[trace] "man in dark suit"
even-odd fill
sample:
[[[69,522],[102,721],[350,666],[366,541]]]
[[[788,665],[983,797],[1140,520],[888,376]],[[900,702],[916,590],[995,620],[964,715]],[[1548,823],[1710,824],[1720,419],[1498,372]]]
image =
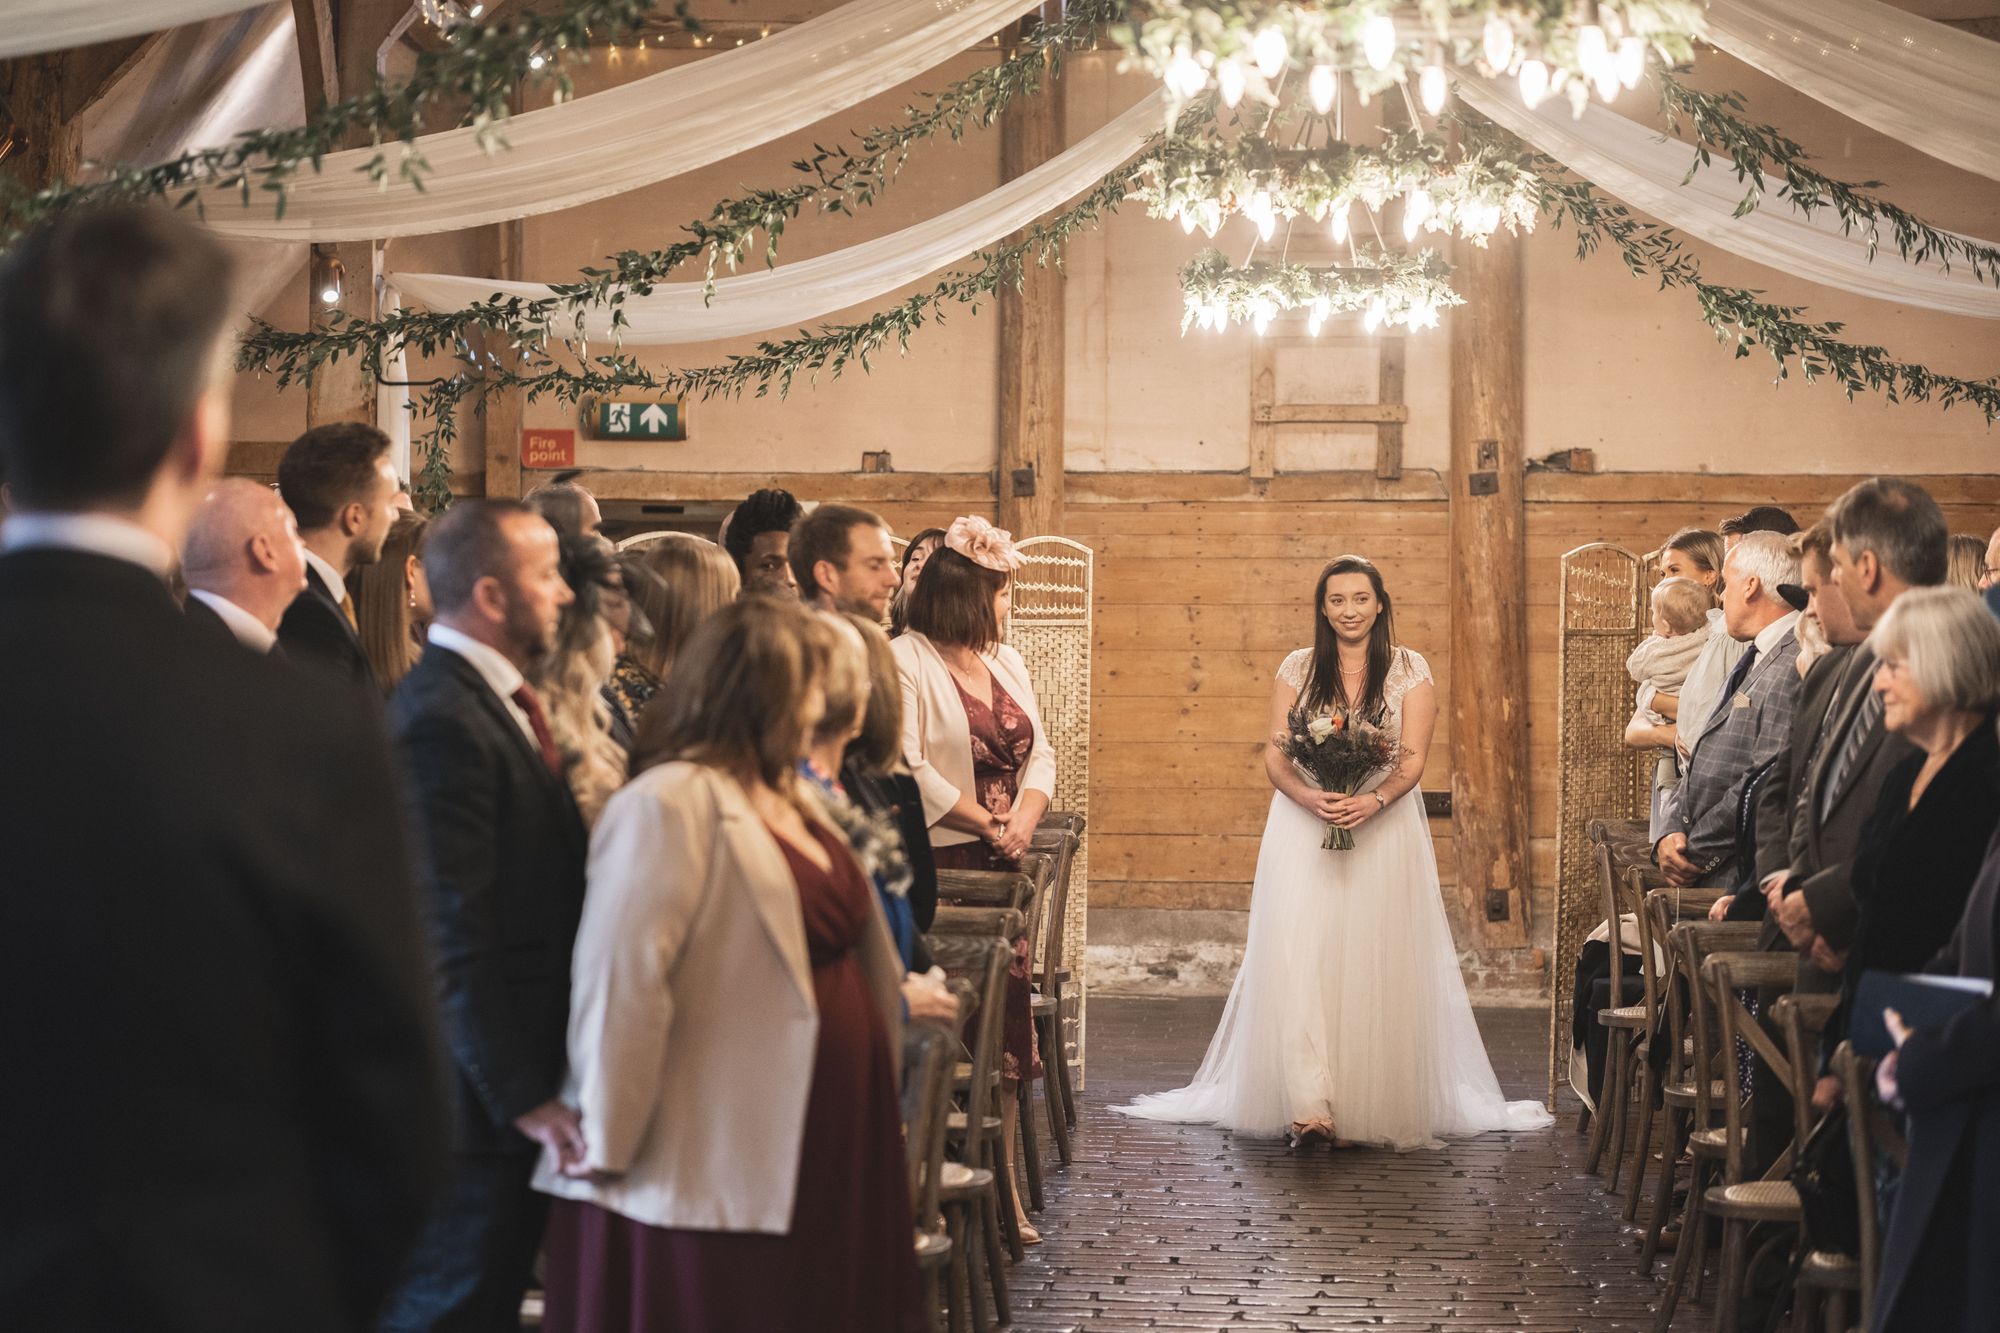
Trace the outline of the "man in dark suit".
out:
[[[45,1333],[140,1329],[164,1333],[353,1333],[370,1326],[442,1172],[446,1105],[395,783],[386,747],[356,700],[196,631],[176,607],[164,579],[229,443],[229,256],[211,239],[166,211],[122,209],[69,213],[20,243],[0,270],[0,447],[17,501],[0,560],[0,697],[8,760],[0,769],[0,1049],[8,1090],[0,1100],[0,1138],[16,1147],[0,1188],[0,1325]]]
[[[524,679],[525,670],[550,648],[561,610],[573,597],[561,574],[556,533],[545,521],[515,502],[462,501],[427,529],[424,564],[436,611],[427,650],[393,695],[390,717],[414,800],[422,889],[430,917],[446,1036],[457,1072],[453,1178],[384,1317],[384,1333],[512,1328],[542,1232],[547,1202],[529,1186],[538,1147],[552,1149],[564,1163],[583,1160],[577,1115],[558,1099],[565,1069],[571,956],[582,905],[587,838],[539,701]]]
[[[1746,534],[1730,552],[1725,564],[1724,625],[1730,636],[1749,645],[1737,661],[1692,748],[1687,768],[1661,815],[1669,831],[1655,844],[1655,859],[1672,883],[1732,885],[1740,869],[1741,818],[1747,790],[1756,775],[1785,751],[1800,687],[1795,662],[1798,649],[1794,628],[1798,615],[1777,593],[1778,585],[1798,582],[1798,559],[1788,539],[1770,531]]]
[[[1822,730],[1794,815],[1794,856],[1783,877],[1766,880],[1769,919],[1813,965],[1801,967],[1799,986],[1812,992],[1837,990],[1839,967],[1835,956],[1850,945],[1859,916],[1849,880],[1850,862],[1887,773],[1914,750],[1909,742],[1885,729],[1881,697],[1871,687],[1878,659],[1865,641],[1852,654],[1828,705]],[[1910,588],[1942,583],[1947,567],[1948,530],[1941,511],[1923,488],[1897,478],[1872,478],[1853,487],[1828,510],[1832,578],[1860,630],[1869,632],[1898,597]]]
[[[359,566],[375,563],[398,513],[401,485],[389,460],[389,438],[373,426],[346,422],[314,427],[296,439],[281,460],[278,475],[283,499],[293,512],[306,555],[308,584],[287,610],[279,630],[280,641],[291,660],[326,672],[376,695],[380,688],[357,631],[348,579]]]
[[[286,611],[306,584],[304,552],[290,510],[272,489],[245,478],[225,478],[217,484],[196,511],[182,555],[182,572],[190,592],[184,608],[189,620],[218,640],[234,641],[256,653],[284,655],[277,645],[277,630]]]

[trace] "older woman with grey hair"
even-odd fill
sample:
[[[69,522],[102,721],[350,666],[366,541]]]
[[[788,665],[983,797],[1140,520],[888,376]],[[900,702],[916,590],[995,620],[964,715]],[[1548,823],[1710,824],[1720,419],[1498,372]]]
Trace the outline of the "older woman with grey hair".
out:
[[[1813,961],[1825,970],[1842,972],[1844,1006],[1864,971],[1914,972],[1922,969],[1947,942],[1958,922],[2000,817],[2000,740],[1995,734],[1996,709],[2000,707],[2000,626],[1977,595],[1958,587],[1913,589],[1898,598],[1873,631],[1879,665],[1872,688],[1883,697],[1885,727],[1917,745],[1918,751],[1889,772],[1859,844],[1851,877],[1860,921],[1848,953],[1837,955],[1820,939],[1812,944]],[[1823,1086],[1819,1100],[1830,1101],[1833,1089]]]

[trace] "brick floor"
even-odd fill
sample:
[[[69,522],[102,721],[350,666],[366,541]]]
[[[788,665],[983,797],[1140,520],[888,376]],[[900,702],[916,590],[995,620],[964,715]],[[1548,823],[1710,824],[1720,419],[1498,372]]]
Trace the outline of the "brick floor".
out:
[[[1220,1014],[1220,1000],[1092,1000],[1090,1019],[1092,1066],[1070,1169],[1051,1171],[1042,1245],[1011,1273],[1018,1333],[1075,1329],[1262,1330],[1567,1330],[1648,1328],[1658,1281],[1639,1277],[1631,1234],[1597,1178],[1584,1175],[1573,1105],[1549,1132],[1481,1137],[1432,1152],[1340,1151],[1294,1152],[1278,1142],[1238,1138],[1218,1129],[1130,1120],[1104,1109],[1137,1093],[1178,1085],[1192,1073]],[[1536,1010],[1488,1010],[1478,1015],[1501,1082],[1512,1096],[1541,1096],[1545,1079],[1547,1017]],[[1698,1308],[1684,1322],[1694,1328],[1707,1318]]]

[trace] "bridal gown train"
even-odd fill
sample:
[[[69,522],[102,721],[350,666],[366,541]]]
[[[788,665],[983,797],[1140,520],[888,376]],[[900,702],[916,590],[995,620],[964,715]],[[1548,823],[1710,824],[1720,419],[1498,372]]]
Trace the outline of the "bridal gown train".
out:
[[[1322,850],[1323,821],[1274,791],[1255,874],[1246,951],[1218,1029],[1191,1084],[1116,1108],[1129,1115],[1162,1121],[1210,1123],[1249,1134],[1280,1136],[1295,1122],[1330,1119],[1340,1139],[1404,1149],[1436,1146],[1443,1138],[1546,1127],[1552,1119],[1540,1103],[1504,1099],[1473,1017],[1442,903],[1435,859],[1419,789],[1412,789],[1357,829],[1352,850]],[[1398,648],[1385,684],[1386,724],[1400,733],[1403,695],[1432,678],[1421,655]],[[1310,649],[1286,657],[1279,677],[1303,692]]]

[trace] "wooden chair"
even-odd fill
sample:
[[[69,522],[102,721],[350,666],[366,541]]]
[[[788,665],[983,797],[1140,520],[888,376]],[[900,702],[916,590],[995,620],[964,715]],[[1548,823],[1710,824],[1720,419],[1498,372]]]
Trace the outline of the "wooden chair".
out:
[[[1647,1023],[1644,1003],[1623,1004],[1625,965],[1621,926],[1624,892],[1621,875],[1614,864],[1611,844],[1600,841],[1594,848],[1609,950],[1608,1007],[1597,1012],[1596,1021],[1607,1030],[1605,1071],[1599,1093],[1597,1112],[1593,1118],[1585,1169],[1595,1174],[1609,1144],[1615,1141],[1621,1146],[1611,1147],[1612,1166],[1606,1192],[1615,1187],[1616,1163],[1620,1161],[1625,1122],[1625,1104],[1629,1097],[1628,1074],[1634,1044]]]
[[[1839,1004],[1837,995],[1793,993],[1779,997],[1773,1007],[1773,1019],[1783,1037],[1793,1076],[1790,1090],[1794,1112],[1794,1143],[1803,1146],[1814,1131],[1814,1116],[1810,1105],[1819,1069],[1820,1040],[1826,1025]],[[1858,1294],[1860,1286],[1859,1263],[1855,1256],[1832,1251],[1808,1250],[1800,1256],[1794,1292],[1793,1329],[1808,1333],[1818,1323],[1838,1333],[1848,1328],[1849,1297]]]
[[[1663,1086],[1668,1082],[1654,1048],[1656,1042],[1666,1046],[1666,1074],[1674,1075],[1684,1054],[1678,1023],[1666,1018],[1671,964],[1667,957],[1668,932],[1690,913],[1704,916],[1719,890],[1683,889],[1668,884],[1659,869],[1646,862],[1631,865],[1625,872],[1626,891],[1623,904],[1636,920],[1642,973],[1642,1002],[1646,1011],[1645,1035],[1636,1050],[1636,1062],[1627,1081],[1637,1083],[1638,1130],[1629,1163],[1629,1174],[1624,1219],[1634,1222],[1643,1191],[1646,1166],[1650,1155],[1656,1114],[1663,1108]],[[1610,1184],[1615,1187],[1619,1176],[1615,1166]]]
[[[1676,982],[1685,1001],[1686,1044],[1677,1046],[1685,1061],[1685,1083],[1669,1082],[1663,1089],[1663,1101],[1673,1114],[1651,1224],[1654,1249],[1671,1204],[1673,1170],[1683,1148],[1691,1155],[1691,1175],[1681,1235],[1655,1324],[1656,1333],[1663,1333],[1670,1325],[1681,1294],[1692,1274],[1694,1300],[1701,1299],[1706,1191],[1728,1148],[1727,1127],[1714,1124],[1727,1086],[1716,1074],[1717,1063],[1724,1058],[1717,1011],[1701,971],[1709,955],[1724,951],[1756,947],[1757,923],[1715,923],[1700,920],[1675,926],[1668,936],[1674,955]],[[1650,1266],[1651,1254],[1642,1254],[1642,1264]],[[1734,1064],[1733,1047],[1725,1057]]]
[[[1012,1226],[1012,1197],[1002,1200],[1004,1173],[999,1164],[999,1117],[988,1112],[997,1083],[1006,977],[1012,956],[1011,940],[1023,925],[1019,912],[1008,910],[941,908],[927,943],[938,966],[971,986],[970,1074],[965,1082],[963,1110],[946,1112],[945,1137],[958,1146],[959,1160],[940,1169],[940,1195],[952,1244],[952,1329],[961,1333],[969,1316],[972,1329],[987,1329],[985,1306],[976,1290],[979,1273],[970,1256],[976,1235],[996,1320],[1002,1325],[1011,1322],[1003,1253],[1003,1225]]]
[[[1880,1270],[1881,1231],[1875,1172],[1879,1158],[1886,1155],[1899,1169],[1907,1165],[1908,1143],[1876,1095],[1874,1084],[1875,1062],[1856,1054],[1845,1041],[1835,1051],[1833,1067],[1843,1083],[1848,1114],[1849,1142],[1857,1188],[1860,1246],[1858,1262],[1859,1290],[1858,1325],[1863,1329],[1871,1328]]]
[[[1040,1212],[1045,1207],[1043,1174],[1033,1112],[1033,1088],[1036,1078],[1031,1069],[1024,1069],[1015,1089],[1016,1111],[1023,1163],[1027,1181],[1030,1210]],[[1030,1025],[1033,1021],[1032,975],[1034,942],[1039,936],[1053,892],[1058,871],[1059,858],[1054,851],[1032,849],[1021,857],[1021,870],[1031,876],[1033,889],[1026,917],[1026,931],[1030,960]],[[1043,1075],[1046,1079],[1047,1060],[1045,1055]]]
[[[1034,845],[1054,852],[1058,869],[1044,916],[1041,953],[1035,974],[1036,993],[1032,1002],[1032,1012],[1045,1065],[1044,1098],[1060,1162],[1067,1167],[1073,1158],[1068,1130],[1076,1123],[1074,1092],[1063,1038],[1061,1003],[1062,988],[1072,979],[1064,960],[1068,892],[1080,838],[1069,828],[1037,832]]]
[[[1703,973],[1721,1021],[1726,1146],[1724,1183],[1707,1189],[1703,1203],[1705,1213],[1723,1222],[1723,1245],[1714,1324],[1717,1333],[1738,1333],[1738,1305],[1752,1256],[1745,1253],[1749,1229],[1757,1223],[1800,1223],[1803,1216],[1796,1187],[1786,1178],[1794,1150],[1788,1149],[1762,1180],[1746,1180],[1747,1114],[1741,1064],[1735,1057],[1739,1041],[1748,1045],[1754,1058],[1764,1061],[1787,1087],[1797,1086],[1792,1064],[1740,1000],[1739,991],[1762,989],[1789,991],[1796,979],[1797,959],[1789,952],[1720,953],[1703,963]],[[1691,1233],[1683,1241],[1698,1239]]]
[[[941,1178],[944,1166],[945,1126],[951,1095],[951,1078],[956,1052],[952,1036],[939,1028],[913,1026],[905,1031],[903,1110],[907,1166],[918,1263],[923,1278],[926,1315],[934,1329],[944,1308],[941,1277],[950,1266],[953,1244],[941,1212]],[[972,999],[970,988],[959,983],[962,1003],[969,1007]]]
[[[1073,978],[1070,971],[1064,968],[1045,992],[1056,1000],[1055,1023],[1058,1049],[1066,1049],[1060,1041],[1064,1023],[1075,1019],[1080,997],[1064,993],[1063,987]],[[1045,814],[1039,825],[1041,831],[1067,831],[1073,835],[1075,842],[1071,849],[1072,866],[1077,851],[1081,848],[1087,826],[1087,819],[1079,813],[1051,810]],[[1065,1057],[1059,1069],[1059,1082],[1064,1101],[1064,1114],[1068,1127],[1073,1129],[1077,1122],[1073,1075],[1070,1062]],[[1068,882],[1066,878],[1062,887],[1066,905]],[[1059,912],[1057,920],[1064,919]]]

